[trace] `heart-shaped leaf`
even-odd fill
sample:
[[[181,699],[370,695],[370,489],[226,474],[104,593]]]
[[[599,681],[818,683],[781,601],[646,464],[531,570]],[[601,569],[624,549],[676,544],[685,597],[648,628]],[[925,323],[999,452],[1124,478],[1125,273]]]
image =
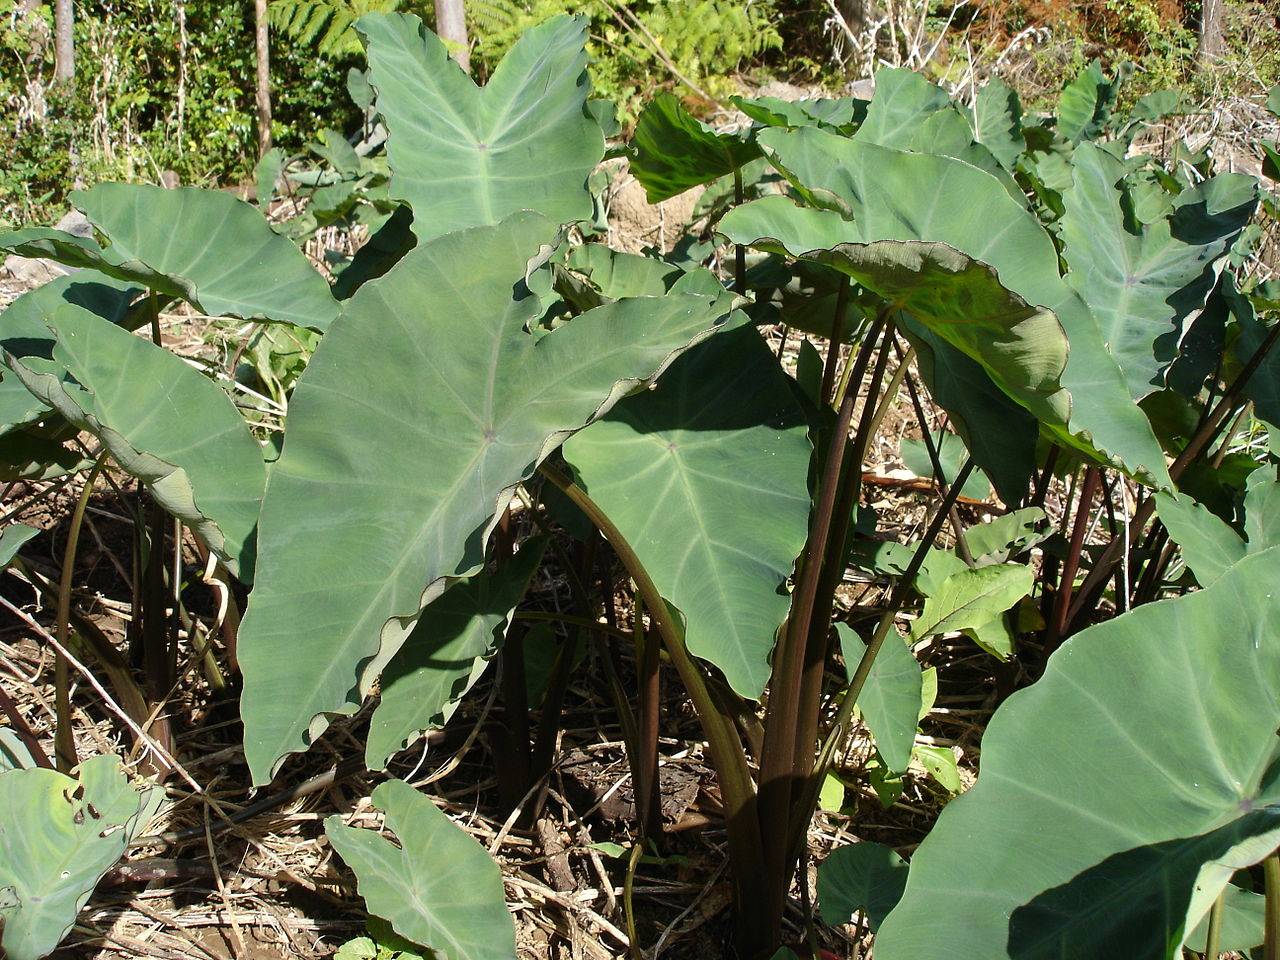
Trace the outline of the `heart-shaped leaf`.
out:
[[[515,927],[506,908],[501,871],[481,846],[443,814],[428,797],[402,781],[392,779],[376,786],[371,797],[375,806],[385,812],[385,828],[396,838],[394,844],[373,830],[347,827],[337,815],[325,819],[325,833],[335,850],[356,874],[359,890],[370,913],[389,922],[396,933],[431,950],[443,960],[515,960]]]
[[[392,755],[431,729],[442,728],[499,647],[514,610],[541,560],[546,541],[526,541],[513,559],[492,573],[483,571],[464,581],[455,584],[425,608],[416,626],[380,677],[381,699],[372,716],[366,746],[366,762],[370,769],[384,769]]]
[[[157,791],[138,791],[131,785],[115,756],[101,754],[82,763],[76,779],[45,768],[13,769],[0,772],[0,919],[3,929],[1,943],[9,960],[37,960],[52,952],[70,928],[103,874],[121,858],[137,830],[149,819],[162,795]]]
[[[921,667],[910,647],[894,632],[884,642],[872,665],[856,705],[874,738],[877,750],[888,771],[895,773],[905,773],[910,763],[921,708],[923,680]],[[867,646],[848,624],[837,622],[836,627],[847,672],[852,676],[866,650]]]
[[[1252,178],[1227,173],[1183,191],[1170,215],[1145,224],[1133,220],[1130,197],[1124,185],[1125,164],[1094,144],[1082,142],[1073,153],[1074,186],[1064,194],[1066,209],[1060,223],[1064,257],[1070,269],[1066,279],[1092,308],[1110,352],[1122,370],[1131,396],[1137,401],[1162,387],[1163,373],[1176,357],[1186,318],[1203,309],[1225,262],[1225,254],[1252,216],[1256,203],[1256,185]]]
[[[1180,598],[1149,604],[1071,637],[1053,656],[1042,679],[1007,699],[986,729],[977,786],[948,806],[913,858],[906,893],[878,933],[877,960],[950,960],[955,957],[1166,960],[1181,955],[1180,946],[1237,869],[1258,862],[1280,843],[1280,771],[1275,762],[1280,710],[1280,549],[1245,558],[1209,587]]]
[[[600,307],[538,337],[526,329],[544,310],[522,281],[530,262],[556,236],[556,226],[536,214],[522,212],[497,225],[453,233],[419,245],[384,276],[361,287],[317,349],[293,394],[284,453],[272,469],[259,526],[260,573],[239,636],[247,755],[256,783],[268,781],[281,756],[304,748],[327,723],[326,714],[352,712],[413,628],[423,607],[453,578],[471,575],[483,563],[485,540],[513,490],[566,437],[601,415],[632,388],[657,376],[678,354],[727,323],[730,299],[675,292],[660,298],[635,298]]]
[[[573,466],[583,487],[627,539],[664,597],[685,615],[688,650],[718,666],[737,693],[758,699],[768,679],[775,635],[790,606],[784,584],[805,541],[809,513],[808,474],[812,450],[805,420],[788,379],[754,327],[745,327],[715,337],[677,360],[654,389],[623,401],[606,417],[565,443],[565,459]]]
[[[535,210],[557,224],[590,218],[593,207],[585,181],[604,155],[604,141],[599,126],[585,110],[588,94],[585,17],[557,16],[523,33],[481,89],[449,56],[446,45],[413,14],[366,14],[356,25],[367,46],[370,82],[377,92],[377,107],[388,129],[387,154],[391,169],[390,195],[409,204],[414,214],[412,227],[420,243],[468,227],[495,224],[519,210]]]
[[[254,536],[266,475],[262,452],[233,403],[221,389],[177,356],[69,302],[57,308],[46,320],[56,336],[52,360],[9,355],[11,370],[34,395],[75,426],[97,436],[118,466],[145,482],[158,503],[197,532],[244,582],[253,581]]]
[[[1100,61],[1094,59],[1063,89],[1059,99],[1057,113],[1057,131],[1064,137],[1074,143],[1095,138],[1103,132],[1117,98],[1120,84],[1119,80],[1108,80],[1102,70]]]
[[[819,906],[824,920],[832,925],[852,922],[855,913],[861,910],[865,913],[869,927],[874,933],[898,902],[907,883],[909,865],[890,848],[868,840],[835,848],[818,866],[817,893]]]
[[[921,74],[906,68],[883,67],[876,72],[874,95],[867,109],[866,117],[854,135],[860,141],[900,150],[910,149],[923,122],[933,113],[952,109],[951,99],[941,88],[931,83]]]

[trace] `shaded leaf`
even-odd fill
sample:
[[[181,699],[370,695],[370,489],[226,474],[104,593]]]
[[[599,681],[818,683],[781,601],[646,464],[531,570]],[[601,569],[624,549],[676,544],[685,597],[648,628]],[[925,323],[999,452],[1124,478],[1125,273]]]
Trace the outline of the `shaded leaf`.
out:
[[[485,850],[435,806],[431,799],[402,781],[392,779],[376,786],[371,797],[374,805],[385,812],[385,827],[397,839],[394,845],[376,831],[345,826],[337,815],[325,819],[325,833],[335,850],[356,874],[359,890],[370,913],[388,921],[396,933],[435,952],[443,960],[515,960],[515,927],[506,908],[501,872]]]
[[[909,865],[890,848],[869,840],[835,848],[817,867],[817,893],[819,909],[825,922],[834,925],[852,922],[855,912],[865,911],[869,927],[874,932],[897,904],[907,883]]]
[[[412,230],[413,217],[408,207],[400,205],[381,226],[371,234],[365,244],[356,252],[351,261],[338,273],[333,286],[334,296],[341,300],[348,300],[364,283],[382,276],[416,245],[416,238]]]
[[[1253,947],[1261,945],[1265,938],[1265,896],[1229,883],[1225,889],[1222,927],[1220,931],[1219,948],[1224,951],[1235,951],[1241,953]],[[1186,945],[1202,954],[1206,948],[1208,925],[1207,914],[1187,938]]]
[[[42,531],[38,529],[21,523],[11,523],[0,531],[0,569],[7,567],[13,560],[23,545]]]
[[[511,561],[492,573],[485,571],[452,586],[425,608],[415,627],[381,675],[381,699],[372,716],[366,743],[366,765],[371,769],[384,769],[391,756],[430,730],[445,726],[460,700],[482,674],[490,658],[497,652],[513,613],[537,567],[545,548],[545,541],[527,540]]]
[[[69,448],[59,441],[32,431],[18,430],[0,436],[0,480],[50,480],[90,467],[93,463],[76,451]]]
[[[958,475],[969,455],[962,440],[956,435],[943,430],[937,430],[932,433],[933,444],[943,474],[942,479],[947,485]],[[928,449],[923,440],[908,438],[900,442],[900,454],[906,467],[918,477],[933,479],[935,473]],[[961,490],[961,495],[969,499],[985,500],[992,494],[989,482],[979,469],[971,473]]]
[[[665,92],[655,97],[642,111],[635,129],[630,170],[644,188],[649,204],[657,203],[728,174],[761,154],[755,141],[736,134],[721,134],[689,114],[673,94]]]
[[[945,410],[978,467],[988,477],[1005,504],[1016,504],[1025,497],[1035,466],[1035,451],[1039,430],[1035,417],[998,387],[980,364],[907,314],[902,314],[899,322],[900,328],[915,348],[920,376],[934,401]]]
[[[600,126],[585,110],[588,94],[585,18],[555,17],[525,32],[502,60],[482,89],[450,58],[444,43],[413,14],[366,14],[356,25],[367,46],[370,82],[377,93],[377,107],[388,129],[387,154],[391,170],[390,193],[414,209],[413,230],[421,242],[458,230],[497,223],[519,210],[535,210],[557,224],[588,219],[593,205],[585,182],[605,151]]]

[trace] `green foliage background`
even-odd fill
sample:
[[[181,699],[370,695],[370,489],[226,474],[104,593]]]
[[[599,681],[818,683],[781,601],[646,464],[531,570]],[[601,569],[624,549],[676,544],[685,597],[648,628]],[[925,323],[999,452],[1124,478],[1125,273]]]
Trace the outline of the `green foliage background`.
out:
[[[113,179],[157,181],[163,170],[174,170],[184,183],[245,183],[256,160],[252,3],[229,0],[82,0],[76,3],[77,79],[70,92],[52,89],[52,2],[0,0],[0,221],[23,223],[57,219],[70,188]],[[642,101],[659,88],[677,88],[695,110],[738,91],[740,73],[817,83],[835,91],[862,66],[833,60],[833,29],[825,0],[466,0],[475,73],[482,80],[525,28],[564,11],[588,16],[592,80],[598,95],[614,100],[625,123],[634,121]],[[1101,56],[1110,72],[1118,60],[1133,60],[1136,69],[1121,93],[1126,102],[1152,90],[1179,85],[1198,100],[1220,101],[1226,92],[1265,90],[1280,79],[1280,50],[1274,10],[1258,0],[1227,0],[1224,27],[1230,54],[1214,71],[1197,70],[1195,51],[1199,0],[1113,0],[1087,5],[1038,0],[974,0],[956,18],[949,0],[930,0],[925,11],[927,32],[944,34],[928,71],[936,80],[955,79],[968,70],[970,54],[979,66],[994,62],[1010,40],[1028,27],[1048,30],[1014,80],[1025,103],[1034,108],[1051,104],[1062,84],[1092,58]],[[362,58],[352,24],[362,13],[398,9],[434,21],[431,0],[270,0],[273,137],[285,153],[297,153],[322,129],[352,132],[360,121],[346,94],[344,77]],[[881,48],[876,54],[887,63],[904,52]]]
[[[174,170],[184,183],[236,182],[248,176],[256,160],[252,5],[232,0],[185,0],[185,77],[181,53],[182,37],[176,4],[157,0],[113,0],[77,4],[75,31],[77,70],[74,89],[63,92],[52,89],[52,5],[44,4],[25,17],[16,17],[14,0],[0,0],[0,100],[6,105],[5,122],[0,131],[0,217],[16,223],[59,213],[55,206],[77,181],[86,186],[107,179],[156,181],[163,170]],[[316,57],[310,49],[287,41],[272,43],[273,136],[286,151],[297,151],[320,127],[352,128],[360,121],[341,81],[350,63]],[[32,101],[33,89],[46,98],[43,112]]]

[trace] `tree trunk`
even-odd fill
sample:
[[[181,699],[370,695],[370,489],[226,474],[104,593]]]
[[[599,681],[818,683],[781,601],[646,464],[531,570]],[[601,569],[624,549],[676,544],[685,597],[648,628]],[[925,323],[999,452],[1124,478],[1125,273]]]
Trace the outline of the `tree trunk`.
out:
[[[470,73],[469,46],[463,0],[435,0],[436,32],[446,43],[455,59],[466,72]]]
[[[266,0],[255,0],[256,93],[259,159],[270,149],[272,144],[268,36],[268,17]]]
[[[55,82],[68,82],[74,79],[74,50],[73,31],[74,17],[73,0],[55,0]]]
[[[1210,63],[1220,59],[1225,55],[1226,50],[1222,27],[1223,0],[1202,0],[1201,17],[1197,56],[1202,63]]]

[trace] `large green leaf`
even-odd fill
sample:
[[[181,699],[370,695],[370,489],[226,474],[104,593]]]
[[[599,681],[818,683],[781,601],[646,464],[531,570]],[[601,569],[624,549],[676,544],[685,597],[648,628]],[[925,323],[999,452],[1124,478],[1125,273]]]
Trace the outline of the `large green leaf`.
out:
[[[849,923],[858,910],[864,911],[871,931],[876,931],[899,900],[907,882],[908,866],[891,848],[868,840],[835,848],[818,866],[817,893],[819,906],[824,920],[831,925]]]
[[[1229,248],[1251,217],[1256,203],[1256,183],[1249,177],[1226,173],[1182,192],[1171,215],[1143,225],[1131,215],[1131,198],[1124,184],[1125,164],[1093,143],[1082,143],[1075,149],[1072,160],[1074,186],[1064,194],[1066,209],[1061,221],[1062,251],[1070,270],[1066,279],[1090,306],[1135,401],[1163,387],[1163,373],[1175,359],[1187,317],[1202,309],[1217,280]]]
[[[51,357],[54,337],[43,319],[65,303],[74,303],[113,323],[124,325],[128,322],[130,305],[142,291],[136,284],[89,271],[79,271],[55,279],[18,297],[0,315],[0,349],[26,356]],[[31,394],[17,377],[6,371],[0,371],[0,433],[39,420],[49,409]]]
[[[262,562],[239,638],[247,755],[256,783],[267,781],[284,754],[304,749],[327,722],[325,714],[352,712],[413,628],[423,607],[453,578],[471,575],[483,561],[485,539],[511,492],[563,439],[602,414],[630,389],[658,375],[676,355],[726,323],[730,299],[675,292],[661,298],[637,298],[599,307],[540,337],[525,329],[544,309],[522,282],[530,259],[553,240],[557,227],[536,214],[523,212],[494,227],[473,228],[421,243],[382,278],[361,287],[320,345],[294,391],[283,455],[273,468],[262,509],[258,541]]]
[[[953,958],[1171,958],[1236,869],[1257,862],[1280,843],[1280,772],[1275,731],[1280,724],[1280,551],[1274,549],[1244,559],[1210,587],[1181,598],[1154,603],[1075,635],[1052,657],[1043,679],[1007,699],[986,729],[977,786],[948,806],[914,857],[904,899],[882,926],[876,946],[877,960],[949,960]]]
[[[442,960],[515,960],[515,927],[506,908],[501,871],[485,850],[435,806],[431,799],[401,780],[388,780],[375,788],[371,797],[375,806],[385,812],[385,826],[397,841],[393,843],[373,830],[346,827],[338,815],[325,819],[325,833],[333,847],[355,873],[369,913],[389,922],[396,933],[431,950]]]
[[[265,480],[263,453],[232,402],[222,390],[179,357],[69,302],[57,308],[46,320],[56,336],[52,360],[9,355],[10,368],[32,393],[71,423],[98,436],[117,465],[146,483],[156,501],[195,530],[243,581],[252,581],[254,536]]]
[[[690,115],[672,93],[661,93],[645,107],[637,123],[633,141],[634,152],[629,169],[644,188],[649,203],[657,203],[728,174],[761,154],[755,141],[738,134],[721,134]]]
[[[857,706],[874,738],[876,747],[885,766],[889,771],[898,774],[906,771],[910,763],[921,708],[923,680],[921,667],[909,645],[894,631],[887,637],[874,661],[858,699]],[[847,672],[852,675],[868,647],[847,623],[837,623],[836,627]]]
[[[526,541],[513,559],[494,572],[483,571],[469,579],[455,584],[425,608],[416,626],[381,675],[381,699],[372,717],[366,745],[366,762],[370,769],[384,769],[391,756],[431,729],[441,728],[449,720],[462,696],[475,683],[498,648],[514,610],[541,560],[546,542]]]
[[[153,812],[160,793],[134,790],[115,756],[103,755],[91,758],[80,766],[78,780],[45,768],[13,769],[0,772],[0,918],[3,928],[2,944],[8,960],[35,960],[51,953],[70,928],[103,874],[122,857],[133,836]]]
[[[806,423],[789,380],[754,327],[744,327],[713,338],[676,361],[654,389],[623,401],[611,414],[565,443],[565,455],[583,486],[631,544],[664,598],[684,613],[689,651],[717,665],[738,694],[758,699],[768,681],[774,636],[790,605],[784,584],[805,541],[809,515],[808,476],[811,452]]]
[[[993,267],[943,242],[890,239],[861,242],[836,240],[841,234],[852,236],[865,227],[828,211],[804,210],[780,195],[744,205],[728,214],[720,227],[730,238],[759,248],[821,262],[847,274],[903,310],[963,352],[982,361],[1003,389],[1041,418],[1062,421],[1068,416],[1069,401],[1058,381],[1067,361],[1068,343],[1054,312],[1036,307],[1004,285]]]
[[[53,230],[31,229],[0,237],[0,249],[11,249],[23,256],[43,256],[141,285],[163,294],[184,299],[206,314],[288,322],[323,331],[339,311],[326,282],[291,241],[273,231],[259,210],[226,192],[193,187],[170,189],[147,185],[110,183],[72,194],[72,202],[107,236],[111,245],[102,249],[94,241]]]
[[[862,246],[825,259],[854,275],[883,296],[903,296],[910,259],[931,267],[939,281],[951,270],[957,275],[935,294],[933,285],[921,287],[908,307],[912,315],[982,364],[1000,387],[1033,412],[1061,439],[1087,451],[1092,447],[1164,487],[1169,483],[1163,455],[1146,419],[1131,401],[1120,370],[1106,349],[1093,313],[1059,275],[1057,250],[1037,219],[985,173],[955,159],[893,151],[811,129],[789,131],[770,129],[758,134],[763,147],[810,202],[839,209],[851,222],[829,211],[798,208],[782,197],[764,198],[729,212],[719,228],[733,240],[803,254],[845,244]],[[971,288],[984,290],[982,305],[997,308],[1001,302],[992,286],[998,281],[1008,292],[1004,309],[966,321],[973,312],[957,294]],[[892,261],[884,255],[895,248],[876,242],[893,240],[901,245]],[[972,267],[941,249],[943,244],[975,263]],[[913,250],[912,243],[930,242],[930,251]]]
[[[605,151],[600,127],[585,111],[589,88],[586,72],[586,19],[557,16],[523,33],[481,89],[450,57],[444,43],[413,14],[366,14],[356,25],[367,46],[370,82],[377,92],[377,107],[387,125],[391,196],[407,202],[414,212],[412,227],[420,243],[456,230],[497,223],[519,210],[535,210],[557,223],[588,219],[594,206],[585,182]]]

